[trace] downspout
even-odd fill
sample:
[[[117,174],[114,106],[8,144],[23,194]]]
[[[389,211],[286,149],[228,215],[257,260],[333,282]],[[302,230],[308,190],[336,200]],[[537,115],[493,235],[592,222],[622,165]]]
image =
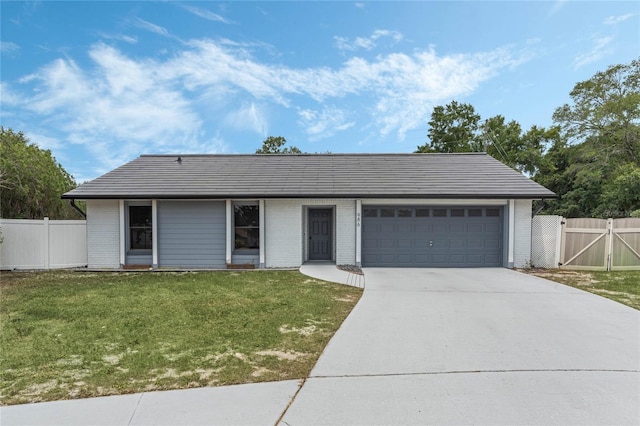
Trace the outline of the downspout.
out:
[[[85,219],[87,218],[86,213],[79,208],[75,203],[75,199],[70,199],[70,205]]]
[[[532,217],[534,217],[543,210],[546,206],[546,201],[545,199],[541,199],[541,203],[540,204],[533,213]]]

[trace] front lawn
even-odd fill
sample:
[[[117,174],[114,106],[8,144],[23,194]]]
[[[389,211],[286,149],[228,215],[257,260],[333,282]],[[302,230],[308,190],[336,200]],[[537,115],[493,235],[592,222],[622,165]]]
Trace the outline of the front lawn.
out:
[[[3,273],[0,278],[0,401],[1,405],[158,390],[302,378],[306,377],[327,343],[361,296],[361,289],[318,281],[294,271],[205,272],[191,273],[83,273],[60,271],[37,273]]]
[[[606,272],[578,271],[551,269],[547,270],[543,269],[532,269],[523,271],[531,274],[590,292],[619,302],[634,308],[640,310],[640,271],[612,271]]]

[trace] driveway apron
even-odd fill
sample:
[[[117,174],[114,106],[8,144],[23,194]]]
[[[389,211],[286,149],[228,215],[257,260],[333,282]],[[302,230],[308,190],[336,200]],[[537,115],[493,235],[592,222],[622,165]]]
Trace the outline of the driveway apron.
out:
[[[366,288],[363,297],[329,344],[311,374],[283,418],[283,424],[293,425],[306,424],[640,424],[640,312],[610,300],[540,278],[501,268],[465,269],[411,269],[369,268],[365,270]]]

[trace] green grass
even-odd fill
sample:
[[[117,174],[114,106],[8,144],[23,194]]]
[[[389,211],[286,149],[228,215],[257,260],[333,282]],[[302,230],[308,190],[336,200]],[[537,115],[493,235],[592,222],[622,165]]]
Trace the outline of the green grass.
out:
[[[616,301],[636,309],[640,310],[640,271],[615,271],[603,272],[560,270],[549,270],[533,269],[526,272],[548,279],[593,293]]]
[[[41,273],[3,273],[1,277],[0,332],[0,403],[4,405],[156,390],[302,378],[307,376],[326,344],[359,299],[362,290],[315,280],[293,271],[204,272],[196,273],[81,273],[61,271]]]

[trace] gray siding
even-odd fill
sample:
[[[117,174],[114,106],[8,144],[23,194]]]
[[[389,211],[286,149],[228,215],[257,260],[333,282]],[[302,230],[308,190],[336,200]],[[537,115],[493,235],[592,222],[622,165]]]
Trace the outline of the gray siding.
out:
[[[221,268],[226,266],[225,257],[226,253],[225,242],[226,234],[225,203],[217,201],[188,202],[184,201],[158,201],[158,261],[159,267],[208,268]]]
[[[247,255],[243,254],[239,255],[233,254],[232,257],[232,263],[235,264],[252,264],[256,266],[257,267],[259,267],[259,255]]]

